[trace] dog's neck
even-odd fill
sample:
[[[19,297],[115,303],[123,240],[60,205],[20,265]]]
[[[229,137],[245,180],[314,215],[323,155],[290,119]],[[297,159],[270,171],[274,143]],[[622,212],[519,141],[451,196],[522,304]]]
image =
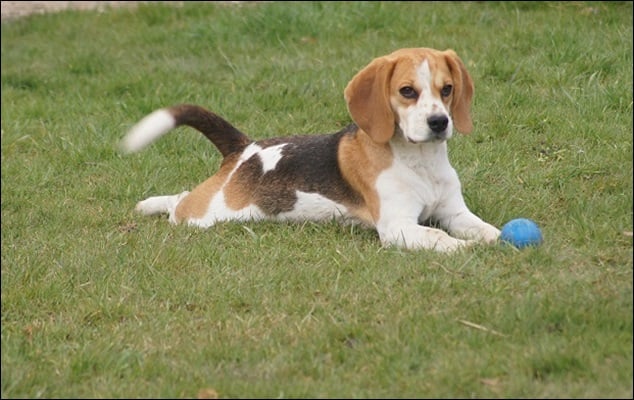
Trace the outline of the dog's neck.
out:
[[[453,170],[448,159],[447,145],[447,141],[434,141],[419,143],[413,143],[409,142],[401,135],[395,134],[389,143],[391,149],[394,156],[394,161],[401,164],[414,171],[418,174],[422,174],[427,176],[434,175],[440,180],[448,173]]]

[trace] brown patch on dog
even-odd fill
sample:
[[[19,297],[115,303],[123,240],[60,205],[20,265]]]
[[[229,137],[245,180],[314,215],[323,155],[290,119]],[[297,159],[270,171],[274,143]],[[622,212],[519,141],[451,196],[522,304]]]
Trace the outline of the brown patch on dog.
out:
[[[444,51],[445,59],[453,77],[454,91],[450,108],[455,128],[461,133],[466,134],[472,133],[473,125],[470,112],[471,104],[474,92],[474,86],[473,81],[462,61],[453,50]]]
[[[258,186],[258,182],[262,175],[262,163],[256,153],[247,160],[242,163],[234,173],[223,190],[225,197],[225,202],[228,207],[233,210],[239,210],[244,208],[253,203],[253,199],[254,193]]]
[[[350,114],[355,123],[371,137],[376,143],[387,143],[394,134],[395,116],[390,104],[390,82],[396,61],[387,57],[381,57],[375,59],[367,66],[355,75],[344,90],[344,94]]]
[[[363,130],[359,129],[355,135],[342,138],[339,150],[339,162],[342,174],[346,181],[359,193],[363,194],[364,205],[360,207],[355,207],[353,211],[364,222],[374,226],[380,215],[380,202],[376,186],[376,182],[378,175],[392,164],[393,156],[388,144],[380,144],[373,141]]]
[[[297,200],[295,192],[299,183],[296,177],[290,175],[282,168],[277,168],[263,173],[263,165],[258,152],[240,165],[224,188],[225,202],[228,207],[233,210],[240,210],[251,205],[257,205],[266,215],[275,215],[292,210]],[[275,144],[279,144],[277,140],[265,140],[258,143],[263,149]],[[290,156],[286,155],[282,160],[288,160]]]
[[[218,172],[199,185],[180,201],[175,210],[175,219],[178,224],[183,220],[202,218],[208,210],[209,204],[214,195],[219,191],[233,169],[240,155],[241,154],[233,154],[228,156],[224,159]]]

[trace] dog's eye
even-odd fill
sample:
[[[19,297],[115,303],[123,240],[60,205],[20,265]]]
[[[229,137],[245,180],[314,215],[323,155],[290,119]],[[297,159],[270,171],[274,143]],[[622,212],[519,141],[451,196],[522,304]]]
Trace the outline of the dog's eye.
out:
[[[444,86],[443,87],[440,92],[443,97],[447,97],[452,93],[453,87],[453,86],[448,84]]]
[[[405,86],[399,90],[399,93],[404,97],[410,99],[414,99],[418,97],[418,96],[417,92],[413,88],[409,86]]]

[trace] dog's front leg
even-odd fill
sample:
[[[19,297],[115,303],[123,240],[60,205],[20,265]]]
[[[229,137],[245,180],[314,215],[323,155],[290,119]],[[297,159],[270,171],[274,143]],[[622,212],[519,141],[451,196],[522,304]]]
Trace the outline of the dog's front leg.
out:
[[[452,237],[442,230],[434,228],[422,226],[412,222],[406,223],[398,223],[394,220],[384,226],[378,225],[377,228],[381,242],[385,246],[395,246],[412,250],[426,249],[442,252],[450,252],[471,244],[471,241],[459,239]]]
[[[500,234],[500,230],[478,217],[465,207],[459,212],[440,219],[440,224],[445,227],[450,234],[457,237],[486,243],[492,243],[498,240]]]
[[[466,240],[470,240],[475,242],[490,243],[497,241],[500,235],[500,230],[488,223],[484,221],[472,212],[467,206],[459,189],[459,185],[455,185],[456,189],[448,195],[434,211],[431,219],[435,221],[452,236]]]

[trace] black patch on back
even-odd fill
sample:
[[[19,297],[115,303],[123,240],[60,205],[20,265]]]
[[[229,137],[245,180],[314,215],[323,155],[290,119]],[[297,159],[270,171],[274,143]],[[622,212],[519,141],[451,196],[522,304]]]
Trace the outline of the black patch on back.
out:
[[[303,192],[319,194],[333,201],[347,206],[360,205],[363,201],[362,196],[349,185],[343,178],[337,161],[338,149],[342,137],[349,135],[354,135],[357,130],[356,125],[352,124],[342,130],[333,134],[297,136],[267,139],[256,142],[260,147],[265,148],[281,144],[286,144],[282,150],[282,157],[277,164],[275,169],[267,172],[259,177],[251,176],[249,182],[258,182],[253,189],[254,200],[261,209],[268,214],[275,214],[292,210],[297,199],[295,192],[299,190]],[[236,172],[241,175],[248,170],[252,174],[257,170],[261,175],[262,165],[260,158],[254,156],[245,162]]]

